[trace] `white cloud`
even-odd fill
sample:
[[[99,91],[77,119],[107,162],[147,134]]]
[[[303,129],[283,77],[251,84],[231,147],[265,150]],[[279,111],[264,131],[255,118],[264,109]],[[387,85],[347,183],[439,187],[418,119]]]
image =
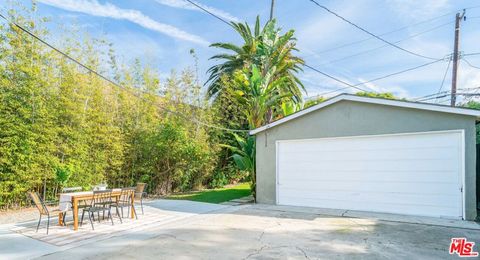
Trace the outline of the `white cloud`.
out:
[[[423,1],[415,0],[388,0],[387,3],[390,4],[392,10],[396,12],[406,19],[421,20],[436,14],[445,10],[450,6],[449,0],[421,0]]]
[[[157,3],[164,5],[172,7],[177,8],[196,11],[202,11],[202,10],[192,4],[189,3],[183,0],[156,0]],[[241,20],[225,11],[216,8],[201,4],[195,1],[191,1],[193,2],[199,6],[212,13],[213,14],[218,16],[228,21],[239,22]]]
[[[178,39],[192,42],[203,45],[209,45],[209,42],[199,36],[188,33],[170,25],[158,22],[145,15],[140,11],[129,9],[122,9],[110,3],[102,4],[95,0],[37,0],[41,3],[70,11],[83,13],[95,16],[113,18],[111,19],[127,20],[143,27],[169,36]]]
[[[459,66],[459,73],[458,82],[457,86],[460,88],[479,88],[480,86],[480,70],[473,68],[469,66],[465,62],[461,62]]]

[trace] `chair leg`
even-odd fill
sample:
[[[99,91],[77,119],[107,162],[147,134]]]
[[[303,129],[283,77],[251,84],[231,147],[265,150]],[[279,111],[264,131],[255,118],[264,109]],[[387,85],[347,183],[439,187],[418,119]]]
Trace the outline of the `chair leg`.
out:
[[[111,212],[111,207],[108,211],[107,219],[109,216],[112,224],[112,227],[114,225],[113,218]]]
[[[121,209],[122,219],[124,216],[123,205],[122,207],[121,205]]]
[[[92,215],[93,216],[94,216],[94,212],[92,212],[91,215],[89,214],[91,213],[90,212],[88,213],[90,224],[91,222],[92,230],[94,230],[94,225],[93,224],[92,217],[91,216]]]
[[[39,219],[36,230],[36,232],[38,232],[39,226],[41,222],[42,215],[40,213]]]
[[[140,198],[141,209],[142,211],[142,215],[144,215],[143,202],[143,194]]]
[[[97,214],[99,224],[100,222],[100,212],[98,210]]]
[[[47,215],[47,236],[49,232],[49,225],[50,219],[50,215]]]
[[[127,217],[130,217],[130,208],[132,207],[128,206],[127,211]],[[128,205],[128,204],[127,203],[127,205]]]
[[[119,218],[121,223],[123,223],[122,218],[119,213],[119,210],[117,205],[116,208],[116,213]]]
[[[67,226],[66,225],[65,221],[66,217],[68,211],[66,211],[63,213],[63,217],[62,222],[63,226]]]
[[[80,224],[80,226],[82,226],[85,212],[85,210],[83,210],[81,219]]]

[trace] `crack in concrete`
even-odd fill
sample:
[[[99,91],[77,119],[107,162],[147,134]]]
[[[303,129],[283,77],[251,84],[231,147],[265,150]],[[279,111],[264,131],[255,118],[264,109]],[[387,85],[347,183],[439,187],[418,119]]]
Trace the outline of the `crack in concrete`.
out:
[[[303,253],[303,254],[306,259],[310,259],[306,253],[303,249],[297,246],[295,248]]]
[[[244,258],[243,258],[244,260],[248,259],[253,256],[260,254],[263,250],[267,249],[271,249],[288,248],[294,248],[298,251],[299,251],[304,255],[305,259],[311,260],[307,254],[303,249],[298,246],[281,246],[271,247],[267,245],[263,245],[262,247],[256,250],[254,251],[256,252],[251,253]]]
[[[269,248],[267,247],[269,246],[265,245],[260,248],[255,250],[255,252],[251,253],[244,258],[242,259],[245,259],[243,260],[248,259],[253,256],[258,254],[266,248]]]
[[[259,241],[261,241],[265,233],[265,231],[263,231],[257,239]]]
[[[157,236],[154,236],[154,238],[163,237],[161,236],[166,237],[168,237],[178,241],[184,242],[188,242],[185,240],[181,239],[176,236],[172,234],[161,234]]]

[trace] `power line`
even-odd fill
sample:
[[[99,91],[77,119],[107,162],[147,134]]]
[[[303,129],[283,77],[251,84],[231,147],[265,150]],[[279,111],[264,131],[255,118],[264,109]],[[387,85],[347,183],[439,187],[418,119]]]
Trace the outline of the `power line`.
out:
[[[215,14],[211,12],[205,8],[198,4],[193,1],[189,0],[184,0],[186,1],[200,9],[216,18],[221,21],[225,23],[230,26],[232,26],[232,24],[228,21]]]
[[[357,86],[344,81],[328,74],[317,69],[305,63],[304,66],[311,69],[312,70],[329,78],[345,85],[347,85],[348,86],[344,88],[354,88],[361,91],[367,91],[363,89],[358,87]]]
[[[444,59],[440,59],[420,65],[413,67],[409,68],[399,71],[389,74],[359,83],[351,86],[351,87],[355,87],[369,83],[377,81],[383,79],[401,74],[424,67],[428,66],[443,60]],[[331,91],[319,94],[316,96],[320,96],[336,92],[337,92],[345,89],[349,87],[343,87],[345,88],[340,88],[336,90]]]
[[[425,99],[419,100],[416,101],[421,102],[422,102],[434,99],[437,99],[447,97],[449,97],[453,94],[449,93],[446,93],[448,94],[443,94],[440,96],[433,97]],[[480,96],[480,93],[455,93],[452,95],[459,96],[465,96],[467,97]]]
[[[467,60],[464,58],[460,59],[463,61],[469,66],[473,68],[478,69],[480,70],[480,67],[476,66],[472,64]]]
[[[389,46],[391,46],[389,44],[385,44],[385,45],[370,49],[350,55],[337,59],[323,63],[322,65],[325,65],[335,63],[349,58],[358,56],[367,53]],[[397,43],[413,38],[432,31],[453,23],[454,22],[449,22],[437,26],[427,30],[409,36],[400,40],[395,41],[392,43]]]
[[[449,70],[450,66],[452,60],[450,58],[448,63],[447,66],[447,67],[443,76],[443,78],[439,89],[437,93],[440,93],[442,89],[447,75]]]
[[[395,29],[378,35],[379,36],[383,36],[387,35],[404,30],[408,28],[433,21],[438,19],[455,13],[460,10],[459,8],[459,10],[452,12],[451,12],[438,16],[428,19],[415,23]],[[346,47],[364,42],[374,38],[375,37],[370,37],[364,39],[348,43],[335,47],[323,50],[319,52],[316,52],[316,54],[319,54],[328,52]],[[480,5],[478,6],[468,7],[463,9],[472,9],[480,7]],[[473,19],[480,18],[480,16],[475,16],[477,17],[468,17],[468,19]]]
[[[437,58],[434,58],[419,54],[406,49],[399,46],[393,43],[388,41],[377,35],[372,33],[369,31],[352,22],[340,15],[314,0],[308,0],[313,3],[319,7],[332,14],[342,20],[353,26],[358,29],[385,43],[393,47],[413,55],[424,58],[432,60],[437,60]]]
[[[91,68],[72,57],[66,53],[60,50],[34,34],[22,26],[13,21],[10,21],[7,17],[0,13],[0,17],[4,19],[9,23],[13,25],[29,35],[34,38],[41,42],[50,48],[64,56],[75,63],[92,73],[115,85],[117,85],[118,84],[97,72]]]
[[[101,74],[93,69],[74,58],[47,42],[17,23],[9,20],[7,17],[0,13],[0,17],[4,19],[9,23],[13,25],[29,35],[47,46],[80,66],[85,69],[101,78],[115,86],[128,92],[141,99],[146,100],[136,95],[137,93],[128,88],[126,88]],[[177,115],[183,118],[208,127],[226,131],[237,132],[247,132],[250,130],[235,129],[231,129],[209,124],[198,120],[194,118],[187,117],[179,112],[173,111],[157,104],[158,108],[167,112],[173,114]],[[135,89],[144,94],[152,94],[148,92],[144,91],[140,89]],[[158,97],[162,97],[158,95],[153,94]]]
[[[414,70],[431,65],[438,62],[443,60],[444,59],[440,59],[420,65],[410,68],[406,69],[393,73],[366,81],[359,84],[356,85],[361,85],[372,82],[387,78],[393,76],[397,75]]]
[[[393,33],[398,32],[410,27],[425,23],[451,14],[452,13],[450,13],[430,19],[422,21],[421,22],[406,26],[384,33],[378,35],[380,36],[383,36],[388,35]],[[375,37],[370,37],[368,38],[367,38],[360,40],[341,45],[340,46],[328,49],[318,52],[316,52],[316,54],[320,54],[332,51],[346,47],[361,43],[369,40]]]

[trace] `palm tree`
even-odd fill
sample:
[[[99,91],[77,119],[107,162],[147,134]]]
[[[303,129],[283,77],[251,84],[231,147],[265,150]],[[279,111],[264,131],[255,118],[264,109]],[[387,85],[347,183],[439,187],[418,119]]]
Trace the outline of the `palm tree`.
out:
[[[272,20],[266,23],[262,30],[260,27],[260,19],[257,17],[253,32],[247,23],[236,23],[232,22],[231,25],[244,41],[241,47],[231,43],[215,43],[210,46],[231,52],[214,55],[211,59],[224,61],[221,63],[213,66],[207,71],[210,75],[207,81],[208,89],[207,93],[209,98],[215,98],[223,89],[223,84],[221,84],[221,77],[225,75],[232,76],[235,71],[250,68],[253,64],[261,71],[263,76],[273,67],[277,67],[273,76],[273,82],[281,78],[283,83],[279,86],[283,94],[291,93],[292,102],[300,103],[302,99],[302,91],[305,91],[304,86],[295,74],[301,71],[301,66],[305,63],[302,59],[293,55],[292,52],[296,50],[296,40],[292,29],[281,36],[280,29],[276,27],[276,21]]]

